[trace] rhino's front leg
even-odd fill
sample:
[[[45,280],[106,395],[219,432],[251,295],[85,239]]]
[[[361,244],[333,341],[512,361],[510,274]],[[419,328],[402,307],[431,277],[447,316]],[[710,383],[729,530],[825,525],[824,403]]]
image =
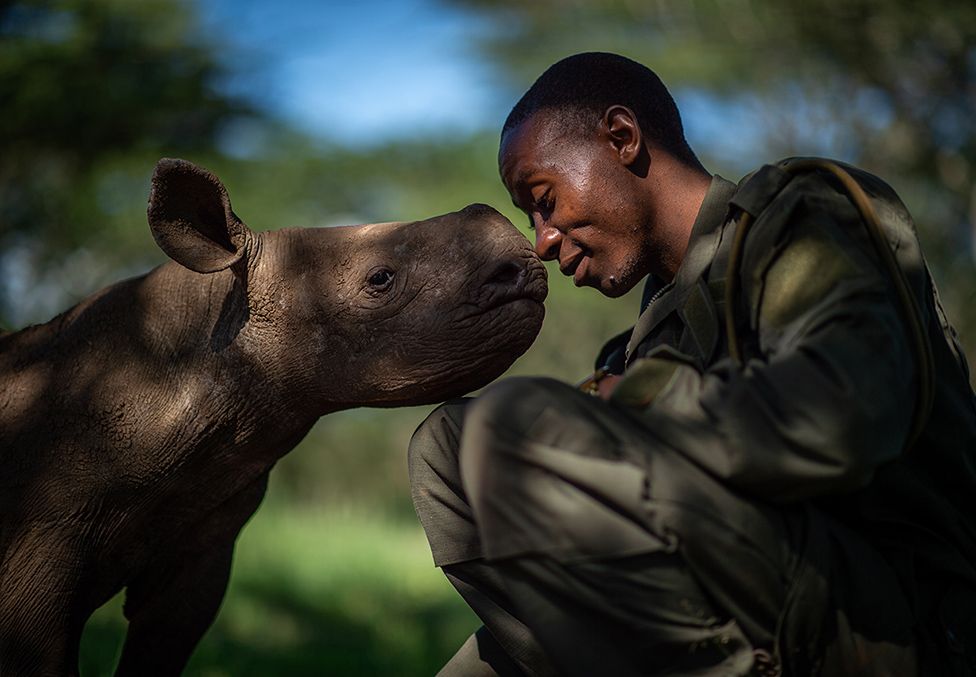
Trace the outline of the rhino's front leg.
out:
[[[77,657],[83,620],[86,616],[76,594],[81,584],[78,550],[74,533],[60,529],[27,528],[6,553],[0,553],[0,677],[64,677],[77,674]]]
[[[240,530],[259,505],[267,486],[267,472],[260,479],[224,503],[190,533],[181,534],[177,542],[179,547],[161,556],[128,586],[124,610],[129,626],[119,665],[116,672],[118,676],[179,675],[200,639],[214,620],[228,583],[235,539]]]
[[[126,594],[125,615],[130,621],[117,675],[179,675],[196,645],[215,617],[228,582],[233,550],[233,543],[216,546],[208,553],[177,553],[163,565],[149,568],[142,577],[129,586]]]

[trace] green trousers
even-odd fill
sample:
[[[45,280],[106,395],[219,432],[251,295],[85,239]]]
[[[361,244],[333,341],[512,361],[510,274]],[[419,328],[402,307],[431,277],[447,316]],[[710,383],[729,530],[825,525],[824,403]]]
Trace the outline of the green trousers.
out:
[[[414,505],[429,541],[434,560],[485,624],[444,668],[441,675],[906,675],[918,674],[914,619],[890,566],[860,537],[811,504],[772,505],[732,492],[677,450],[662,444],[639,417],[551,379],[514,377],[491,386],[477,399],[452,401],[435,410],[418,429],[410,443],[409,464]]]

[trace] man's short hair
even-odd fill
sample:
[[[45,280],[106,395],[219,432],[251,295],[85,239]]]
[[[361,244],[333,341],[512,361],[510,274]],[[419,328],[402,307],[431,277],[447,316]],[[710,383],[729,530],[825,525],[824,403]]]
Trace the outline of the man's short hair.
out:
[[[502,136],[542,109],[559,111],[561,124],[569,131],[584,133],[590,131],[611,105],[626,105],[634,112],[643,134],[651,143],[687,163],[698,165],[698,160],[685,139],[679,112],[671,95],[660,79],[652,70],[630,59],[612,53],[590,52],[567,57],[550,66],[535,82],[512,109],[502,129]]]

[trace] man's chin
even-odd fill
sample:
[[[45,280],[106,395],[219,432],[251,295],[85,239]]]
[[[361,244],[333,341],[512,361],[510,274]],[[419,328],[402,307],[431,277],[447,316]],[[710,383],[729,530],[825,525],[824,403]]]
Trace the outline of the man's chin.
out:
[[[605,296],[611,298],[616,298],[624,295],[634,287],[635,281],[630,279],[630,276],[624,277],[595,274],[589,266],[584,268],[581,264],[572,278],[574,285],[578,287],[590,287],[595,289]]]
[[[594,279],[591,284],[586,284],[595,288],[603,295],[610,298],[616,298],[624,295],[634,287],[635,282],[627,280],[622,280],[613,276],[609,276],[605,278]]]

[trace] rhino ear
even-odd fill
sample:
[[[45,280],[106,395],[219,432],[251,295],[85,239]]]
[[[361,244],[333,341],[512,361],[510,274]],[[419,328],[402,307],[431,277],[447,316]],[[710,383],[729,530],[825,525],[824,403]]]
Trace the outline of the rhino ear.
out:
[[[162,250],[171,258],[187,268],[203,274],[227,269],[243,257],[248,228],[233,212],[226,189],[215,175],[185,160],[164,158],[157,163],[152,178],[148,210],[148,221],[155,240]]]

